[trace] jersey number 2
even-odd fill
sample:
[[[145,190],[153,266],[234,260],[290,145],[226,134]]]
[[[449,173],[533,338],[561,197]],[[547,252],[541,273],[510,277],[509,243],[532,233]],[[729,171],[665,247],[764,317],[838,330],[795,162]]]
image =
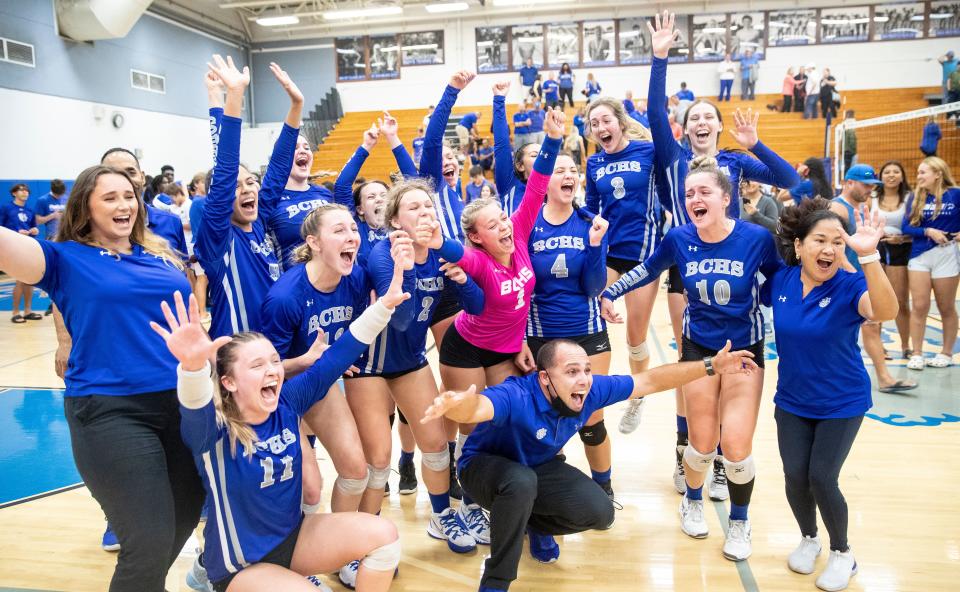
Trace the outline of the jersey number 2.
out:
[[[417,322],[423,322],[427,321],[430,315],[430,308],[434,300],[433,296],[425,296],[422,301],[422,309],[417,318]]]
[[[713,286],[713,292],[714,300],[717,305],[725,305],[729,302],[731,294],[730,284],[725,280],[717,280]],[[695,283],[699,293],[699,300],[708,305],[712,305],[708,294],[707,287],[708,281],[704,279]]]
[[[264,471],[263,480],[260,485],[261,489],[268,487],[275,484],[274,475],[273,457],[266,457],[259,460]],[[286,481],[293,477],[293,456],[285,456],[280,459],[283,465],[283,471],[280,477],[279,481]]]

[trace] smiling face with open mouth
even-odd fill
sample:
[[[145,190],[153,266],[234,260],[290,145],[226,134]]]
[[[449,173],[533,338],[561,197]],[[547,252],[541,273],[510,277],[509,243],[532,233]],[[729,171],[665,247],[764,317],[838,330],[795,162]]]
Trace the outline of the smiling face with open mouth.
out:
[[[686,199],[685,203],[687,212],[694,225],[699,229],[707,228],[716,225],[726,224],[726,209],[730,201],[730,196],[723,193],[712,173],[696,172],[687,176],[685,183],[686,193]]]
[[[622,143],[624,131],[619,120],[609,106],[601,104],[592,108],[589,113],[589,118],[590,132],[593,138],[601,147],[606,153],[614,153],[619,151],[622,147]]]
[[[291,169],[290,176],[294,181],[303,182],[307,180],[309,176],[313,161],[313,153],[309,141],[303,136],[299,136],[294,155],[293,165]]]
[[[845,248],[840,220],[836,218],[827,218],[816,223],[802,240],[796,238],[794,245],[801,264],[803,273],[813,280],[819,283],[825,282],[834,276],[839,268],[841,256]]]
[[[442,177],[449,187],[455,187],[461,173],[461,165],[453,149],[449,145],[444,145],[442,149]]]
[[[230,392],[244,421],[254,424],[262,423],[277,409],[280,393],[284,379],[284,371],[281,359],[273,345],[267,339],[256,339],[237,346],[233,353],[234,359],[228,373],[220,378],[222,386]]]
[[[694,154],[711,154],[716,152],[719,135],[723,128],[721,120],[716,107],[708,102],[700,102],[689,107],[686,113],[686,120],[685,131]]]
[[[541,385],[547,392],[547,398],[559,397],[573,412],[579,412],[583,410],[585,400],[593,385],[593,378],[590,360],[583,348],[575,344],[560,344],[556,353],[553,366],[539,371],[539,380]]]
[[[481,208],[476,215],[472,231],[468,233],[468,238],[475,244],[480,246],[501,263],[505,263],[513,253],[515,249],[512,221],[496,202],[492,201],[487,205]]]
[[[237,186],[232,218],[233,223],[246,229],[250,227],[257,218],[258,214],[258,197],[260,186],[256,178],[244,167],[240,165],[238,175]]]
[[[139,211],[139,203],[130,180],[119,174],[102,174],[97,179],[95,187],[89,198],[89,207],[91,235],[99,244],[108,245],[128,239],[132,233]]]
[[[566,154],[562,154],[557,157],[552,175],[549,181],[547,194],[549,202],[554,202],[564,205],[568,205],[572,204],[580,185],[580,181],[579,170],[571,156]]]
[[[352,271],[356,260],[361,239],[355,221],[348,211],[344,209],[336,209],[324,213],[316,235],[308,235],[307,242],[314,251],[314,257],[318,257],[322,265],[337,272],[341,276],[349,275]]]
[[[369,182],[360,189],[359,196],[359,203],[357,209],[358,214],[371,228],[378,229],[383,227],[387,192],[387,187],[378,182]]]

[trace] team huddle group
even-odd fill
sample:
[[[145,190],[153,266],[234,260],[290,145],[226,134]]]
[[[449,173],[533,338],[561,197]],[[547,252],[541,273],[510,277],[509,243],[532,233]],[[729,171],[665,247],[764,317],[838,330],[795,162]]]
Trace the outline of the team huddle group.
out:
[[[442,139],[452,107],[475,75],[463,70],[452,75],[430,119],[418,167],[398,139],[398,122],[387,114],[368,132],[330,191],[308,183],[313,150],[298,130],[304,96],[277,64],[270,67],[291,105],[261,181],[240,163],[241,108],[250,73],[215,55],[206,74],[214,155],[201,217],[192,229],[196,262],[209,280],[210,329],[186,278],[184,256],[157,234],[142,199],[143,175],[134,153],[118,147],[78,175],[53,242],[0,228],[0,270],[48,292],[62,317],[69,353],[65,406],[76,466],[118,537],[121,551],[109,590],[162,592],[166,574],[205,509],[204,550],[187,579],[195,590],[309,590],[325,586],[313,575],[336,571],[344,585],[364,591],[388,590],[402,556],[396,527],[379,513],[390,469],[394,409],[421,453],[421,475],[432,509],[426,532],[460,554],[490,544],[479,590],[506,590],[515,579],[525,536],[532,557],[547,564],[560,558],[556,536],[614,525],[610,446],[602,408],[626,399],[637,422],[644,395],[677,388],[676,489],[681,493],[680,528],[694,539],[708,536],[702,492],[708,471],[714,471],[709,495],[730,500],[729,528],[721,552],[735,562],[751,556],[750,500],[756,472],[751,450],[763,383],[765,331],[761,303],[772,307],[780,363],[775,414],[788,498],[803,538],[787,562],[794,572],[813,574],[821,547],[816,518],[818,507],[829,534],[830,557],[815,582],[823,590],[842,590],[858,568],[847,541],[847,507],[836,480],[871,401],[871,387],[856,340],[861,323],[893,319],[899,305],[876,254],[885,224],[880,214],[851,206],[840,216],[825,198],[806,199],[783,212],[777,234],[739,219],[741,179],[788,188],[800,182],[795,170],[757,138],[757,115],[737,113],[733,133],[744,151],[717,150],[722,121],[714,104],[697,100],[685,115],[686,147],[674,140],[665,106],[666,56],[677,35],[671,14],[650,24],[654,57],[649,88],[649,131],[627,116],[620,100],[598,97],[588,107],[589,138],[600,148],[586,163],[585,206],[577,203],[582,171],[561,146],[567,123],[561,110],[546,111],[543,142],[511,148],[505,105],[509,82],[493,85],[493,124],[498,164],[514,172],[509,191],[463,203],[457,152]],[[660,276],[668,271],[680,361],[648,370],[647,333]],[[403,179],[354,183],[375,143],[389,142]],[[613,303],[625,299],[629,376],[607,376],[612,353],[605,322],[623,322]],[[321,482],[314,446],[323,445],[337,472],[329,513],[320,512]],[[957,217],[938,217],[941,195],[924,193],[924,226],[954,233]],[[579,432],[592,475],[566,464],[562,449]],[[878,183],[870,167],[853,167],[844,186],[863,187]],[[438,345],[442,388],[438,387],[426,356],[428,331]],[[413,445],[400,458],[410,467]]]

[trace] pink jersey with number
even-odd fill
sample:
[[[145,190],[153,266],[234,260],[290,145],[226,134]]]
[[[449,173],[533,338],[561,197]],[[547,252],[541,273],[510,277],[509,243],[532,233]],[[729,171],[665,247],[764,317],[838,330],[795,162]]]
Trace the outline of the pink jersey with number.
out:
[[[545,196],[550,177],[534,170],[529,177],[521,204],[512,217],[515,249],[509,266],[502,265],[483,249],[466,247],[463,257],[458,263],[474,280],[484,292],[485,302],[483,312],[477,316],[464,312],[459,313],[455,320],[456,329],[468,342],[478,347],[502,353],[518,353],[521,349],[531,298],[535,284],[535,278],[528,248],[529,238]]]

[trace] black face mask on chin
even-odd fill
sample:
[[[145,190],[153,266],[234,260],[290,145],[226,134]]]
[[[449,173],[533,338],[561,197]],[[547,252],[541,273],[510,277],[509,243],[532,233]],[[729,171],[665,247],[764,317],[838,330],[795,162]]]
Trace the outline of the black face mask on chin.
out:
[[[558,394],[557,390],[553,384],[548,371],[547,374],[550,385],[553,389],[554,393],[551,399],[551,407],[562,417],[568,417],[570,418],[579,417],[582,413],[573,410],[566,404]]]

